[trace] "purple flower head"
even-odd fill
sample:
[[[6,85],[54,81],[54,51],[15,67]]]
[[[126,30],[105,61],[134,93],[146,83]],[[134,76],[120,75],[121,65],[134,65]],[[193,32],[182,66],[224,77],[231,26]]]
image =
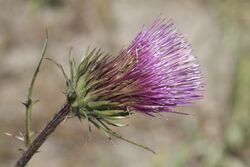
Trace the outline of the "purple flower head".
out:
[[[172,109],[177,106],[185,106],[202,97],[203,84],[201,80],[201,73],[195,58],[192,54],[190,45],[182,34],[176,29],[171,21],[167,22],[163,19],[157,18],[149,28],[143,28],[127,48],[122,50],[117,56],[112,56],[107,54],[103,54],[100,50],[96,50],[88,51],[86,55],[81,62],[77,69],[71,69],[72,77],[68,84],[68,98],[72,105],[79,108],[79,114],[85,117],[104,120],[109,122],[112,118],[123,118],[127,116],[132,112],[140,112],[151,115],[157,112],[176,112]]]
[[[181,106],[189,104],[194,100],[200,99],[202,96],[201,91],[202,93],[203,84],[201,80],[201,73],[194,57],[191,52],[191,47],[182,34],[174,27],[173,22],[166,22],[158,17],[150,28],[144,29],[137,35],[128,48],[121,53],[126,57],[130,56],[134,57],[135,61],[132,68],[122,77],[124,81],[128,80],[131,82],[130,89],[134,91],[128,94],[128,104],[134,111],[151,112],[172,111],[172,108],[176,106]],[[130,104],[131,99],[134,104]]]
[[[101,103],[110,104],[116,109],[128,111],[137,111],[149,114],[157,112],[173,112],[172,108],[176,106],[181,106],[189,104],[194,100],[201,99],[203,84],[201,80],[201,73],[195,58],[192,54],[190,45],[179,31],[174,27],[173,22],[167,22],[159,18],[150,27],[141,31],[127,48],[121,51],[119,55],[115,57],[108,55],[103,55],[100,50],[90,52],[80,65],[84,64],[84,70],[80,70],[80,77],[84,78],[85,91],[84,98],[84,102],[87,106],[97,102]],[[112,108],[110,105],[107,109]]]
[[[192,103],[192,101],[202,98],[203,83],[201,79],[202,78],[200,70],[195,58],[192,54],[190,45],[182,34],[176,29],[171,21],[167,22],[163,19],[159,18],[148,28],[143,28],[127,48],[123,49],[117,56],[112,56],[104,53],[96,49],[88,51],[78,67],[76,67],[74,61],[70,60],[71,70],[71,78],[67,80],[68,89],[67,92],[68,102],[71,104],[73,113],[80,118],[84,118],[91,122],[96,127],[102,130],[106,135],[110,135],[124,139],[112,131],[108,126],[122,126],[114,121],[128,117],[132,112],[139,112],[151,115],[158,112],[176,112],[172,109],[177,106],[184,106]]]

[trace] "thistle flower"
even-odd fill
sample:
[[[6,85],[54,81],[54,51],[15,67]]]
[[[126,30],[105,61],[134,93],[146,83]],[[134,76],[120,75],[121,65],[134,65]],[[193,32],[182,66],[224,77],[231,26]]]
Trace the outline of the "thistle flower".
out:
[[[148,28],[143,28],[127,48],[124,49],[116,56],[105,54],[99,49],[95,49],[88,51],[77,68],[73,60],[70,60],[71,68],[71,78],[67,81],[68,88],[67,95],[69,103],[72,104],[72,113],[81,118],[85,118],[92,123],[106,134],[120,137],[109,128],[109,125],[116,126],[123,126],[115,121],[127,117],[134,112],[139,112],[153,116],[156,112],[173,112],[178,113],[172,109],[177,106],[185,106],[202,97],[202,92],[203,84],[201,80],[201,73],[195,58],[191,52],[191,47],[182,34],[176,29],[171,21],[167,22],[163,19],[159,18]]]
[[[15,167],[24,167],[31,158],[37,151],[47,138],[56,128],[70,113],[80,119],[86,119],[110,138],[113,136],[121,139],[146,149],[152,152],[155,152],[149,148],[124,138],[112,130],[109,126],[124,126],[116,121],[124,118],[135,112],[139,112],[153,116],[159,112],[168,112],[179,113],[173,110],[175,106],[183,106],[191,104],[193,100],[199,100],[202,96],[203,84],[201,80],[201,73],[195,58],[192,54],[190,45],[179,31],[174,26],[172,22],[167,22],[163,19],[159,18],[148,28],[143,28],[127,48],[123,49],[117,56],[112,56],[108,54],[104,54],[100,49],[95,49],[88,51],[78,66],[72,58],[69,59],[71,76],[68,78],[61,65],[57,64],[61,69],[66,79],[67,87],[66,93],[67,99],[67,103],[61,108],[33,141],[16,163]],[[39,68],[45,52],[47,44],[46,40],[42,58],[38,66]]]

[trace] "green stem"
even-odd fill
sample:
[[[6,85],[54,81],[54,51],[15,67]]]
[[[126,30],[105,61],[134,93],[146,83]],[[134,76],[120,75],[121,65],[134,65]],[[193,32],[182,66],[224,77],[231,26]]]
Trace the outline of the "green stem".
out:
[[[32,110],[33,104],[32,104],[33,102],[28,100],[27,104],[28,104],[26,108],[26,116],[25,131],[25,147],[28,148],[28,146],[29,146],[31,142],[32,132]]]
[[[46,39],[44,43],[43,52],[42,50],[42,55],[39,62],[31,81],[28,94],[26,103],[24,103],[24,104],[26,108],[26,113],[25,130],[25,138],[24,143],[25,141],[25,147],[28,148],[31,143],[32,133],[32,114],[33,104],[35,103],[32,99],[33,90],[36,78],[40,69],[41,64],[44,58],[46,52],[48,40],[48,34],[46,31]]]

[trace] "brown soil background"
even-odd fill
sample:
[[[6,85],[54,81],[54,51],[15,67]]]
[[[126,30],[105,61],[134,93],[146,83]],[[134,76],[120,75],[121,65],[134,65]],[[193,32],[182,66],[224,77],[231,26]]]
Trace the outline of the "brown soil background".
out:
[[[132,40],[143,24],[148,25],[160,14],[164,17],[174,20],[177,26],[188,38],[193,47],[193,51],[201,65],[206,85],[205,98],[193,106],[179,110],[185,110],[194,116],[184,116],[166,113],[161,117],[151,118],[137,114],[127,121],[130,126],[118,130],[122,135],[155,149],[157,156],[127,143],[114,139],[113,144],[95,129],[91,136],[91,140],[87,141],[87,126],[86,122],[81,123],[76,119],[69,120],[62,124],[40,149],[41,153],[35,154],[29,166],[40,167],[48,166],[53,167],[173,167],[245,167],[250,166],[249,128],[250,116],[250,79],[249,75],[250,65],[249,47],[250,35],[250,2],[246,0],[225,0],[221,1],[211,0],[157,0],[153,1],[145,0],[67,0],[48,1],[34,0],[0,0],[0,117],[0,167],[12,166],[20,155],[17,149],[22,147],[22,143],[4,135],[5,132],[16,133],[23,131],[25,115],[24,108],[20,102],[25,100],[30,80],[37,62],[40,56],[45,35],[45,29],[49,30],[49,45],[46,56],[51,58],[64,65],[68,70],[67,57],[69,49],[73,45],[73,55],[79,61],[85,49],[89,46],[102,48],[107,52],[116,54]],[[58,69],[52,64],[45,61],[39,74],[35,88],[34,97],[40,101],[34,106],[33,121],[34,130],[38,133],[64,102],[63,92],[65,87],[64,79]]]

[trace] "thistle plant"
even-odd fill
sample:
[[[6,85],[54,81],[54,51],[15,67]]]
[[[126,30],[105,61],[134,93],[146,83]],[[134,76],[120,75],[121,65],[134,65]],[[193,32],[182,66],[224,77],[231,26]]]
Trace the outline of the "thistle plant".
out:
[[[149,148],[127,139],[112,130],[112,127],[119,127],[126,126],[120,121],[138,112],[152,116],[159,112],[180,113],[173,109],[177,106],[185,106],[190,104],[194,101],[202,98],[203,85],[201,73],[196,59],[192,54],[191,47],[185,38],[174,26],[173,22],[157,18],[150,27],[142,29],[131,43],[116,56],[110,54],[106,54],[100,49],[88,49],[78,65],[71,56],[69,59],[70,69],[70,75],[68,76],[61,65],[57,64],[62,71],[66,80],[66,100],[65,104],[32,142],[29,147],[23,154],[16,164],[17,167],[24,166],[43,143],[46,139],[66,117],[77,117],[81,120],[85,120],[91,125],[95,127],[101,131],[109,138],[115,137],[131,143],[153,152],[155,152]]]

